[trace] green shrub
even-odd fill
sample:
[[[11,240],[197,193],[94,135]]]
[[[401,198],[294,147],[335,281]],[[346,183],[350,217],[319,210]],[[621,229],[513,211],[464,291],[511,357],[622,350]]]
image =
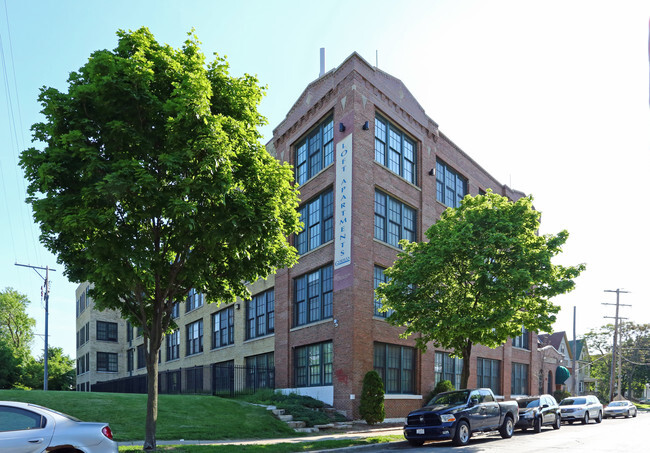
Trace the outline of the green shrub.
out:
[[[381,422],[385,419],[384,398],[384,385],[377,371],[371,370],[364,376],[360,406],[360,415],[370,425]]]
[[[555,398],[556,399],[558,403],[562,400],[571,396],[571,393],[567,391],[561,390],[557,390],[553,392],[554,399]]]
[[[435,388],[426,394],[424,399],[425,405],[435,396],[440,393],[456,390],[450,380],[443,380],[439,381]]]

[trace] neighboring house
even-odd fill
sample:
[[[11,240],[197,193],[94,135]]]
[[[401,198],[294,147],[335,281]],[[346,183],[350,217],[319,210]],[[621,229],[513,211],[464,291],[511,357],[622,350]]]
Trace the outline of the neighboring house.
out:
[[[590,393],[595,389],[596,380],[590,376],[591,360],[586,342],[583,338],[575,341],[569,341],[567,345],[576,359],[576,370],[574,374],[576,378],[576,386],[574,390],[573,385],[573,381],[571,377],[570,380],[573,395],[584,395]]]
[[[303,232],[290,238],[301,257],[292,269],[279,269],[274,277],[251,284],[252,301],[217,306],[205,304],[200,294],[192,294],[179,307],[176,322],[180,329],[165,338],[160,356],[161,391],[200,391],[213,394],[229,377],[226,370],[244,366],[248,385],[264,386],[311,395],[329,404],[350,417],[357,417],[363,377],[370,370],[377,370],[384,380],[386,417],[402,417],[422,404],[422,398],[442,379],[449,379],[458,387],[461,361],[432,346],[425,354],[416,349],[414,340],[399,337],[403,329],[389,325],[374,296],[374,289],[385,280],[384,272],[396,259],[401,238],[422,242],[425,232],[448,207],[456,207],[466,194],[476,195],[489,189],[514,201],[525,195],[497,181],[442,132],[400,80],[373,66],[354,52],[338,67],[322,75],[307,86],[274,131],[266,149],[276,158],[293,166],[301,197],[300,211],[305,227]],[[470,365],[469,386],[489,387],[503,397],[537,393],[544,356],[538,350],[537,333],[526,331],[497,349],[475,346]],[[141,341],[125,323],[118,325],[119,344],[117,377],[142,376],[145,372],[136,362]],[[86,318],[78,319],[79,330]],[[78,360],[86,350],[79,348]]]
[[[558,352],[560,356],[556,359],[557,363],[556,370],[552,373],[555,376],[553,381],[555,386],[554,390],[568,390],[570,385],[570,377],[573,373],[572,368],[572,352],[569,346],[569,342],[567,338],[566,332],[562,331],[551,334],[539,334],[538,337],[540,351],[549,345]]]

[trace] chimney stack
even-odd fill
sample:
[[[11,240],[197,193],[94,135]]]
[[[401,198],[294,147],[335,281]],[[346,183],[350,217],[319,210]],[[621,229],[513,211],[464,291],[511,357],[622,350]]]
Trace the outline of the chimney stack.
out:
[[[319,77],[322,77],[325,73],[325,48],[320,48],[320,72]]]

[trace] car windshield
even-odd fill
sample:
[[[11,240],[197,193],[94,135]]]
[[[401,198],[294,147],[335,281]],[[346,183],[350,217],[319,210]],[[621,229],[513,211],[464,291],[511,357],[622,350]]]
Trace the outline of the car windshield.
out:
[[[563,406],[570,405],[581,405],[586,404],[586,399],[584,398],[568,398],[563,400],[563,401],[559,404]]]
[[[617,402],[612,402],[608,405],[611,406],[626,406],[627,404],[627,402],[621,401],[615,401]]]
[[[456,392],[448,392],[436,395],[429,403],[428,406],[435,405],[454,405],[463,404],[467,402],[469,395],[469,391],[458,391]]]
[[[540,403],[540,399],[532,399],[534,400],[528,399],[519,399],[521,400],[517,400],[519,408],[531,408],[538,407]]]

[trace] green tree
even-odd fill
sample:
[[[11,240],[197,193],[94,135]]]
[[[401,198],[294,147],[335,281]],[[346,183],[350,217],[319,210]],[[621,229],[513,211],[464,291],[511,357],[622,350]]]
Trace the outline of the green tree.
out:
[[[3,340],[12,350],[15,356],[22,360],[26,358],[30,355],[30,346],[34,336],[33,330],[37,322],[26,313],[29,302],[27,296],[19,293],[11,288],[5,288],[0,294],[0,340]]]
[[[384,397],[384,386],[380,376],[375,369],[367,372],[364,377],[359,409],[361,418],[365,420],[370,425],[382,422],[385,418]]]
[[[498,347],[511,337],[521,334],[522,326],[529,330],[550,330],[559,309],[549,299],[574,289],[574,279],[584,269],[584,265],[566,267],[552,263],[551,259],[559,253],[568,236],[566,230],[554,235],[538,235],[541,214],[532,207],[532,197],[525,197],[513,202],[489,191],[486,195],[464,197],[459,208],[444,211],[439,221],[426,230],[428,242],[416,243],[400,242],[403,249],[392,267],[384,272],[390,280],[378,288],[377,292],[382,299],[384,310],[395,310],[388,320],[392,324],[405,327],[404,338],[417,332],[416,345],[424,351],[430,341],[436,346],[453,350],[456,355],[464,359],[461,380],[461,387],[467,387],[472,346],[477,343],[490,347]]]
[[[45,143],[44,149],[29,148],[21,154],[21,165],[30,184],[28,201],[41,228],[41,240],[66,267],[66,274],[73,282],[89,281],[95,285],[90,293],[98,308],[120,309],[123,316],[144,330],[148,383],[145,450],[154,450],[157,413],[158,355],[164,334],[175,327],[171,310],[194,288],[206,295],[208,302],[232,302],[237,297],[250,298],[245,282],[267,277],[278,268],[295,264],[297,254],[285,238],[299,230],[298,201],[291,167],[272,158],[261,144],[257,128],[267,121],[256,110],[264,93],[253,76],[232,77],[226,60],[217,56],[207,65],[196,37],[191,34],[180,50],[158,43],[146,27],[133,32],[118,31],[118,47],[94,52],[84,66],[69,75],[67,93],[44,87],[39,97],[46,120],[32,127],[34,139]]]
[[[619,352],[621,356],[621,380],[622,394],[628,397],[640,393],[644,387],[646,383],[650,381],[650,324],[639,324],[624,321],[619,324]],[[606,401],[610,399],[609,388],[614,328],[614,324],[606,324],[589,332],[584,336],[591,351],[595,352],[591,356],[592,361],[590,369],[591,376],[597,379],[598,384],[597,393]],[[617,358],[615,378],[616,384],[618,373],[618,360]]]
[[[73,390],[75,381],[75,361],[63,353],[63,349],[59,347],[49,347],[48,360],[48,390]],[[44,362],[43,355],[36,360],[31,357],[23,364],[22,372],[20,380],[20,384],[24,387],[35,389],[42,388],[44,377]]]
[[[7,344],[4,338],[0,337],[0,389],[11,389],[19,379],[20,373],[20,359],[14,355],[14,352],[11,346]]]

